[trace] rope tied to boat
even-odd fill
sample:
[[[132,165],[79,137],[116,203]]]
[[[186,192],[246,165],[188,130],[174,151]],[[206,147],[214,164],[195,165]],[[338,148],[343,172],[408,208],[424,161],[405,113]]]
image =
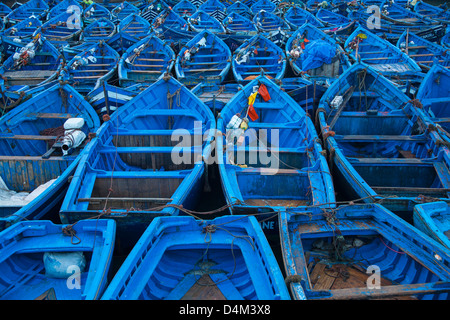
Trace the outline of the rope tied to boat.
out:
[[[415,107],[422,109],[423,107],[423,106],[419,99],[412,99],[408,101],[410,103]]]
[[[233,270],[227,273],[225,279],[217,282],[212,281],[212,283],[201,283],[199,280],[201,279],[196,279],[196,284],[203,286],[215,286],[221,283],[226,281],[230,281],[236,270],[237,265],[236,262],[236,257],[234,251],[234,241],[237,239],[242,239],[246,241],[251,246],[253,251],[255,250],[254,240],[251,236],[247,235],[236,235],[231,232],[222,226],[236,221],[248,217],[246,216],[241,216],[233,220],[219,224],[211,224],[207,225],[202,228],[202,233],[205,233],[205,237],[204,239],[207,246],[205,250],[201,256],[194,265],[196,265],[201,263],[207,255],[212,239],[212,233],[215,233],[218,229],[227,233],[232,236],[231,245],[231,254],[233,258],[234,264]],[[200,272],[205,271],[205,274],[208,274],[208,270],[202,270],[202,266]],[[206,240],[208,235],[210,239]]]
[[[419,203],[428,203],[432,202],[441,201],[441,199],[433,197],[427,196],[421,194],[417,196],[416,200],[419,201],[421,202]]]
[[[111,118],[108,114],[104,114],[102,117],[102,120],[105,122],[109,121]]]
[[[76,235],[76,231],[73,228],[73,226],[74,224],[70,225],[69,225],[63,228],[62,231],[64,235],[72,237],[71,238],[71,243],[74,245],[81,243],[81,239]],[[74,238],[78,239],[78,242],[74,242]]]
[[[296,274],[292,274],[294,275],[290,275],[286,276],[285,281],[286,286],[288,286],[293,283],[299,283],[304,280],[303,279],[300,275]]]
[[[209,225],[208,225],[204,227],[203,226],[202,233],[214,233],[216,230],[216,226],[213,224]]]
[[[326,132],[322,134],[324,140],[328,140],[326,139],[331,136],[334,137],[336,133],[334,132],[336,131],[329,130],[330,128],[330,126],[326,126],[322,131],[322,133],[325,129],[326,131]]]

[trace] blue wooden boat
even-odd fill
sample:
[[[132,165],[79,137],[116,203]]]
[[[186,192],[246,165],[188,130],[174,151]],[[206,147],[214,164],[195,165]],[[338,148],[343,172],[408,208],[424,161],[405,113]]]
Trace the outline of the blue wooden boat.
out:
[[[250,10],[255,14],[263,10],[267,12],[274,13],[277,7],[275,3],[269,0],[259,0],[254,3],[254,4],[250,6]]]
[[[308,23],[316,27],[324,27],[324,24],[316,18],[313,14],[308,11],[297,6],[292,6],[294,7],[289,8],[286,13],[285,12],[284,18],[290,25],[293,30],[295,30],[299,27],[300,27],[306,23]]]
[[[189,26],[186,20],[179,15],[173,10],[164,10],[160,15],[156,17],[152,23],[153,30],[162,36],[162,38],[168,39],[172,33],[170,31],[176,30],[181,32],[183,34],[189,32]]]
[[[323,300],[321,299],[349,300],[361,299],[428,300],[433,299],[448,300],[450,287],[448,262],[450,258],[448,250],[380,205],[343,205],[333,210],[312,208],[306,213],[300,213],[282,211],[279,216],[281,245],[287,281],[294,299]]]
[[[64,81],[69,81],[77,91],[84,95],[100,86],[101,82],[110,79],[115,73],[120,57],[117,52],[104,42],[100,42],[93,45],[81,53],[77,55],[71,60],[67,64],[62,70],[60,79]]]
[[[140,16],[136,14],[130,14],[118,24],[117,29],[118,32],[125,33],[135,38],[141,39],[147,37],[151,32],[151,26],[150,22]]]
[[[330,5],[327,1],[327,3],[323,3],[323,1],[317,0],[308,0],[305,2],[306,8],[307,10],[315,14],[320,8],[325,7],[325,8],[329,6]],[[366,4],[368,3],[372,0],[368,0],[363,3]]]
[[[182,214],[183,210],[193,210],[202,189],[205,176],[205,165],[210,159],[210,144],[216,124],[212,112],[188,89],[172,77],[164,77],[114,112],[111,117],[98,131],[77,170],[72,181],[60,211],[60,218],[63,223],[70,223],[100,215],[105,218],[115,219],[118,224],[118,236],[123,240],[121,244],[122,248],[132,247],[153,218],[159,216],[174,216]],[[182,144],[171,140],[172,134],[182,139]],[[192,138],[195,145],[188,146]],[[108,189],[113,189],[114,193],[109,193]]]
[[[32,40],[32,37],[36,30],[42,25],[41,21],[36,18],[31,17],[15,24],[15,25],[5,29],[1,35],[2,44],[3,48],[3,52],[5,59],[17,52]]]
[[[404,31],[408,29],[418,35],[430,41],[437,42],[445,33],[445,29],[444,25],[432,24],[424,17],[423,19],[424,23],[408,23],[389,18],[385,15],[381,15],[380,25],[376,27],[374,26],[369,27],[367,22],[372,20],[371,15],[373,13],[367,13],[365,9],[361,9],[356,11],[352,11],[348,16],[355,20],[357,20],[362,27],[395,45],[399,37]]]
[[[111,13],[107,8],[100,4],[94,2],[83,10],[82,16],[84,24],[88,25],[98,19],[103,18],[111,20]]]
[[[302,210],[308,206],[334,206],[335,198],[333,185],[329,169],[313,124],[306,112],[286,93],[274,82],[262,75],[250,82],[232,98],[222,110],[217,122],[217,129],[225,135],[216,137],[218,163],[222,186],[230,212],[234,214],[251,214],[258,213],[258,220],[272,220],[265,230],[268,234],[277,231],[274,218],[280,210],[296,209]],[[249,101],[255,89],[256,94],[255,101]],[[240,131],[240,127],[244,122],[248,129]],[[269,96],[263,92],[267,91]]]
[[[237,1],[235,2],[226,8],[226,13],[231,14],[229,13],[235,12],[249,19],[252,19],[253,15],[253,13],[250,8],[247,5],[240,1]]]
[[[236,12],[232,12],[224,18],[222,23],[225,27],[227,32],[231,34],[243,34],[253,36],[259,31],[252,21]]]
[[[197,220],[192,217],[159,217],[153,221],[122,265],[103,295],[101,300],[219,300],[290,300],[289,293],[274,255],[255,217],[239,216],[225,216],[210,220]],[[205,242],[205,233],[209,240]]]
[[[72,19],[72,13],[65,12],[58,15],[44,23],[37,32],[39,32],[50,42],[58,49],[69,44],[67,43],[76,40],[82,31],[83,27],[83,23],[82,19],[78,18],[74,18],[74,20],[69,23],[70,19]]]
[[[88,42],[81,41],[76,43],[72,43],[72,46],[66,46],[62,47],[62,52],[66,61],[67,62],[71,61],[75,56],[80,54],[86,50],[93,46],[93,42],[87,41]]]
[[[351,32],[355,23],[352,19],[335,12],[325,9],[321,8],[316,12],[316,17],[319,21],[323,23],[326,28],[330,28],[328,32],[338,33],[342,33]]]
[[[0,68],[0,74],[2,77],[1,84],[3,92],[7,91],[3,86],[10,87],[8,90],[15,90],[14,86],[21,86],[23,85],[34,86],[48,82],[56,78],[62,66],[62,58],[59,52],[49,41],[38,36],[31,40],[27,45],[23,46],[20,50],[11,56],[4,62]]]
[[[390,22],[394,24],[394,25],[409,26],[428,24],[437,24],[433,20],[427,17],[417,13],[397,3],[392,3],[389,1],[384,1],[380,7],[380,11],[382,19]]]
[[[150,23],[159,15],[163,12],[167,10],[169,10],[169,6],[165,1],[161,0],[153,0],[143,9],[141,9],[141,14],[139,15]]]
[[[429,120],[435,125],[437,129],[443,129],[450,133],[450,71],[448,67],[445,67],[439,64],[434,64],[428,72],[421,83],[416,95],[416,99],[422,104],[423,110],[430,119]]]
[[[291,29],[288,23],[282,18],[274,14],[267,11],[261,10],[255,14],[252,20],[257,27],[261,32],[268,32],[280,30],[286,31],[290,31]]]
[[[338,78],[350,65],[349,61],[343,50],[337,42],[333,38],[326,34],[321,30],[309,23],[305,23],[294,32],[289,38],[286,43],[286,56],[295,75],[301,75],[312,80],[317,79],[331,82]]]
[[[83,8],[79,1],[77,0],[63,0],[58,3],[52,7],[50,9],[47,14],[46,19],[47,20],[49,20],[59,15],[68,11],[69,11],[69,13],[81,16],[82,12],[83,12]]]
[[[112,4],[110,0],[101,0],[98,2],[102,4],[102,6],[103,6],[111,12],[112,12],[113,9],[117,7],[117,2],[113,1],[115,2],[112,2]],[[122,2],[124,1],[119,1]],[[50,0],[52,1],[54,0]]]
[[[135,6],[140,10],[142,10],[146,8],[149,4],[149,0],[131,0],[127,1],[129,2]]]
[[[97,88],[88,93],[86,97],[86,101],[88,101],[97,113],[103,122],[103,115],[110,115],[114,112],[119,108],[135,97],[139,93],[126,88],[122,88],[117,86],[111,85],[105,82],[101,82],[103,83]]]
[[[115,8],[111,10],[111,14],[112,20],[116,21],[120,21],[127,17],[129,15],[134,13],[135,14],[139,14],[140,12],[139,8],[138,8],[132,4],[126,1],[123,2],[118,4]]]
[[[0,263],[1,276],[0,299],[5,300],[95,300],[100,299],[107,285],[107,278],[111,263],[115,240],[115,226],[114,221],[102,220],[81,221],[75,225],[70,226],[55,224],[47,220],[42,221],[26,221],[20,222],[0,233],[1,254]],[[72,237],[66,233],[73,233]],[[73,274],[78,270],[79,274]]]
[[[11,109],[35,95],[43,91],[48,89],[58,83],[56,79],[45,83],[41,85],[34,86],[30,86],[25,84],[24,85],[16,86],[13,91],[9,90],[5,92],[3,92],[4,96],[0,96],[2,100],[0,103],[0,107],[2,108],[1,114],[3,115],[9,109]]]
[[[196,96],[210,108],[214,115],[217,115],[242,87],[241,85],[232,83],[220,84],[208,84],[201,82],[191,89],[191,90]]]
[[[48,4],[43,0],[30,0],[17,8],[13,10],[5,16],[4,21],[5,22],[13,25],[32,16],[32,15],[41,20],[45,17],[49,8]]]
[[[442,46],[422,38],[413,33],[406,30],[400,37],[397,42],[397,46],[411,58],[421,67],[424,72],[427,72],[434,63],[440,64],[446,67],[450,67],[450,57]]]
[[[106,40],[106,43],[117,52],[121,55],[125,53],[127,49],[139,41],[139,39],[126,32],[116,32],[112,37]]]
[[[345,43],[345,49],[354,60],[355,61],[359,61],[369,65],[383,75],[388,77],[393,76],[409,75],[422,71],[414,60],[409,57],[398,48],[387,41],[382,39],[369,31],[360,26],[349,36]]]
[[[173,11],[183,18],[186,19],[190,16],[197,11],[197,8],[191,1],[187,0],[181,0],[173,7]]]
[[[100,18],[93,22],[83,29],[80,35],[80,41],[85,42],[91,42],[108,41],[116,32],[116,26],[110,19]]]
[[[182,48],[176,59],[175,68],[177,79],[185,85],[191,87],[196,85],[200,82],[211,84],[218,84],[224,81],[231,67],[231,51],[227,45],[217,36],[208,30],[204,30],[200,32]]]
[[[198,7],[198,10],[206,12],[206,13],[215,18],[219,21],[222,21],[223,19],[226,15],[226,8],[227,8],[224,3],[223,4],[221,0],[206,0],[205,2]]]
[[[422,1],[418,1],[414,6],[414,11],[426,17],[441,23],[445,23],[448,25],[450,22],[450,12],[441,8],[432,5],[428,3]]]
[[[442,201],[436,201],[438,202],[433,202],[416,205],[414,208],[414,212],[413,216],[414,226],[450,250],[450,211],[447,203]]]
[[[164,73],[170,73],[175,63],[176,56],[170,46],[160,39],[154,34],[152,34],[138,42],[127,50],[120,59],[118,69],[119,83],[121,87],[127,87],[137,83],[150,83],[154,82],[164,75]]]
[[[195,13],[190,16],[187,20],[190,27],[192,31],[197,32],[197,33],[203,30],[208,30],[214,33],[225,32],[225,29],[221,23],[215,18],[209,15],[205,12],[198,9]]]
[[[390,210],[403,215],[406,220],[411,220],[413,206],[429,196],[438,199],[448,199],[448,184],[450,173],[447,167],[450,159],[447,151],[440,147],[439,138],[436,132],[428,130],[428,126],[412,103],[407,103],[411,100],[385,77],[380,76],[378,72],[365,64],[355,64],[342,74],[338,80],[333,82],[321,99],[318,109],[317,117],[324,142],[330,154],[330,163],[342,196],[349,200],[360,199],[367,203],[376,202],[381,203]]]
[[[198,8],[198,10],[201,10],[211,15],[214,11],[219,10],[225,12],[226,12],[226,8],[227,8],[223,2],[218,0],[205,0]]]
[[[68,179],[74,172],[80,158],[79,153],[84,148],[83,133],[87,139],[89,133],[96,131],[100,124],[97,114],[78,92],[68,85],[55,84],[54,86],[37,94],[8,112],[0,120],[1,153],[0,158],[0,174],[2,181],[2,191],[10,195],[9,201],[3,197],[1,208],[0,229],[2,230],[20,220],[37,220],[49,215],[61,202],[68,187]],[[70,127],[73,120],[82,117],[84,124]],[[81,127],[77,133],[71,129]],[[70,120],[66,126],[66,131],[63,124]]]
[[[2,20],[13,10],[5,4],[4,3],[0,3],[0,19]]]
[[[287,62],[286,61],[286,56],[282,49],[260,34],[259,34],[246,41],[234,51],[232,62],[232,69],[235,80],[241,84],[247,83],[262,73],[274,79],[281,79],[285,76]]]

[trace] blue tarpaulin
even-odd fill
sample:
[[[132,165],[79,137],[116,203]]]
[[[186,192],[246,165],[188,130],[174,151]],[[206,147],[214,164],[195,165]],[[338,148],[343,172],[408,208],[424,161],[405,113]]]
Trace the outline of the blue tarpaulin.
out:
[[[334,46],[322,40],[316,40],[310,42],[305,48],[303,52],[302,70],[305,71],[317,68],[321,66],[325,63],[328,64],[332,62],[332,58],[336,55],[336,50]]]

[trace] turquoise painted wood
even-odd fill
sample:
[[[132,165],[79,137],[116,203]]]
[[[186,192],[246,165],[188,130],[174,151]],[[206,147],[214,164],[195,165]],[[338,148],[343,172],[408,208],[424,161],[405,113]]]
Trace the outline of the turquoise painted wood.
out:
[[[192,87],[201,82],[208,84],[219,84],[223,82],[231,67],[231,51],[227,45],[217,36],[208,30],[203,30],[197,34],[194,38],[181,48],[175,62],[175,72],[178,80],[187,86]]]
[[[376,35],[360,26],[349,36],[345,43],[345,49],[353,59],[369,65],[383,75],[388,77],[401,76],[408,76],[421,71],[420,68],[414,60],[409,57],[398,48],[387,41],[382,39]]]
[[[175,63],[176,56],[171,47],[164,41],[160,39],[153,33],[129,48],[122,56],[118,64],[118,73],[120,86],[125,88],[138,83],[142,84],[155,82],[166,73],[170,73]]]
[[[258,219],[274,218],[277,212],[296,208],[300,210],[309,206],[334,206],[335,198],[333,184],[328,166],[311,119],[297,103],[275,83],[264,76],[260,76],[250,82],[233,97],[222,110],[217,122],[217,129],[225,135],[216,139],[221,183],[230,212],[237,214],[259,213]],[[261,94],[257,94],[253,106],[258,117],[251,117],[248,100],[254,89],[259,90],[263,84],[271,97],[265,102]],[[248,129],[241,133],[235,126],[236,117],[248,123]],[[268,232],[276,232],[276,226],[271,230],[264,230]]]
[[[127,251],[134,244],[153,218],[160,216],[176,216],[182,214],[181,206],[186,209],[193,210],[199,199],[205,177],[206,163],[210,162],[210,144],[213,137],[215,125],[214,117],[210,109],[189,90],[174,78],[163,77],[133,99],[116,110],[97,132],[83,159],[81,160],[60,210],[61,222],[70,223],[99,215],[116,220],[122,249]],[[113,188],[114,192],[109,194],[109,190]]]
[[[282,212],[279,216],[281,242],[286,278],[294,299],[321,300],[325,299],[344,300],[367,299],[387,299],[405,297],[415,300],[449,300],[450,283],[448,262],[450,258],[450,251],[401,219],[381,205],[344,205],[333,210],[312,208],[306,212]],[[317,272],[316,268],[322,270]]]
[[[438,201],[417,205],[415,206],[413,218],[414,226],[450,250],[450,213],[448,205],[446,202]]]
[[[116,32],[116,25],[110,20],[105,18],[101,18],[93,22],[83,29],[80,35],[80,40],[82,43],[91,42],[108,41]]]
[[[93,44],[82,52],[78,54],[71,60],[67,64],[62,70],[60,79],[64,81],[69,81],[74,87],[78,91],[84,95],[99,87],[103,81],[107,81],[109,79],[115,74],[120,57],[118,53],[107,44],[103,42]]]
[[[49,7],[46,2],[47,1],[41,0],[31,0],[26,2],[10,12],[5,16],[4,21],[13,25],[28,18],[32,15],[36,17],[41,20],[45,17],[49,9]]]
[[[449,133],[450,127],[449,119],[450,121],[450,70],[447,68],[439,64],[434,64],[424,78],[418,89],[416,97],[423,107],[423,110],[430,119],[428,119],[441,133],[442,138],[447,140],[446,133],[442,129],[443,129]]]
[[[263,73],[264,74],[274,79],[282,79],[285,75],[287,63],[285,54],[282,49],[262,35],[258,34],[247,40],[235,50],[232,60],[232,70],[235,80],[240,84],[245,84]]]
[[[210,300],[218,299],[239,300],[290,300],[278,263],[255,217],[239,216],[224,216],[211,220],[197,220],[192,217],[161,217],[155,218],[126,259],[103,295],[101,300],[179,300],[183,298]]]
[[[436,43],[427,40],[419,36],[412,32],[406,31],[399,37],[397,42],[397,46],[418,64],[425,73],[430,70],[433,64],[437,63],[450,68],[450,57],[442,46]]]
[[[448,167],[450,162],[448,149],[441,147],[440,138],[436,131],[430,131],[419,110],[409,103],[409,98],[405,95],[391,82],[367,65],[355,64],[350,68],[336,81],[329,88],[322,97],[319,104],[317,118],[325,145],[330,154],[333,172],[343,196],[349,201],[359,199],[365,202],[379,202],[392,211],[401,214],[408,221],[412,222],[412,212],[414,205],[428,197],[439,199],[448,199],[448,190],[450,174]]]
[[[79,146],[71,149],[67,155],[63,154],[63,142],[56,135],[62,131],[58,129],[70,118],[84,118],[84,124],[80,130],[87,136],[97,130],[100,124],[97,114],[87,101],[69,85],[56,84],[51,87],[34,95],[29,99],[13,109],[0,119],[0,141],[1,145],[0,166],[0,175],[7,188],[11,191],[32,193],[36,189],[35,196],[30,195],[25,201],[5,203],[0,207],[0,230],[18,221],[39,219],[48,214],[60,204],[68,187],[69,176],[73,175],[81,156],[80,153],[85,145],[85,141]],[[48,187],[39,192],[38,187],[47,183]]]
[[[99,300],[106,287],[116,238],[114,221],[108,220],[91,220],[81,221],[73,226],[61,225],[45,220],[43,221],[26,221],[20,222],[0,232],[0,268],[1,272],[0,299],[9,300]],[[64,233],[67,229],[74,233],[73,237]],[[78,276],[72,273],[77,271],[81,272]],[[68,270],[61,270],[65,266]]]

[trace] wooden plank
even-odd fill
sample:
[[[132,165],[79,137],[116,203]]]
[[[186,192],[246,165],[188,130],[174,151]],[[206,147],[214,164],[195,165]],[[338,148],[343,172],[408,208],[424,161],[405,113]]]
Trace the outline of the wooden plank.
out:
[[[167,66],[163,64],[164,65],[154,64],[156,65],[140,64],[132,64],[133,66],[138,67],[150,68],[154,68],[158,67],[161,68]]]
[[[432,188],[410,187],[385,187],[373,186],[372,189],[376,192],[386,192],[394,194],[400,192],[416,193],[431,194],[442,193],[446,193],[450,192],[450,188]]]
[[[427,294],[436,294],[450,292],[450,284],[447,282],[437,282],[433,283],[410,284],[402,285],[396,285],[382,286],[378,289],[368,289],[367,287],[359,288],[353,288],[334,290],[330,290],[331,296],[329,299],[345,300],[362,299],[382,299],[399,296],[407,296]]]
[[[192,286],[180,300],[226,300],[225,297],[217,286],[212,280],[209,275],[205,274],[206,275],[201,276],[197,282]]]
[[[409,57],[422,57],[431,56],[435,56],[435,54],[431,53],[427,54],[410,54]]]
[[[162,69],[161,71],[149,70],[127,70],[128,73],[135,73],[152,74],[158,74],[162,73]]]
[[[34,299],[37,300],[57,300],[54,288],[50,288],[43,293]]]
[[[212,69],[186,69],[182,70],[186,73],[187,72],[211,72],[222,71],[222,69],[216,69],[210,68]]]
[[[98,76],[87,76],[73,77],[73,79],[97,79],[102,77],[104,76],[100,75]]]
[[[430,166],[434,163],[430,162],[422,161],[421,159],[413,158],[350,158],[349,161],[353,164],[371,164],[375,165],[380,164],[390,164],[394,165],[398,164],[407,165],[409,164],[418,165]]]
[[[140,61],[164,61],[164,59],[148,58],[138,58],[135,60]]]
[[[429,139],[428,138],[421,135],[417,136],[399,135],[345,135],[341,136],[335,136],[335,140],[350,141],[372,142],[389,141],[426,141]]]
[[[369,61],[375,60],[373,61],[378,60],[385,60],[394,59],[398,59],[398,57],[377,57],[375,58],[362,58],[361,60],[367,61],[371,60]]]
[[[450,188],[450,173],[448,167],[442,162],[434,162],[433,165],[442,184],[445,188]]]
[[[76,117],[78,116],[74,114],[60,113],[29,113],[25,115],[28,117],[45,118],[46,118],[50,119],[55,118],[67,119]]]
[[[332,269],[328,269],[324,264],[319,263],[317,263],[314,269],[319,266],[319,272],[317,272],[317,281],[316,281],[313,289],[316,290],[330,290],[332,287],[339,274],[337,271],[333,271]],[[324,267],[321,266],[323,265]]]
[[[170,202],[173,200],[170,198],[142,198],[136,197],[138,198],[130,197],[124,197],[120,198],[116,197],[107,197],[109,198],[103,197],[93,197],[89,198],[80,198],[76,200],[79,202],[99,202],[108,200],[109,201],[147,201],[166,202]]]
[[[57,139],[57,136],[52,136],[34,135],[9,135],[11,136],[5,135],[0,135],[0,139],[6,139],[25,140],[53,140]]]
[[[43,161],[42,157],[40,156],[0,156],[0,161]],[[60,156],[56,157],[49,158],[48,160],[45,161],[51,160],[60,161],[68,161],[68,160]]]

